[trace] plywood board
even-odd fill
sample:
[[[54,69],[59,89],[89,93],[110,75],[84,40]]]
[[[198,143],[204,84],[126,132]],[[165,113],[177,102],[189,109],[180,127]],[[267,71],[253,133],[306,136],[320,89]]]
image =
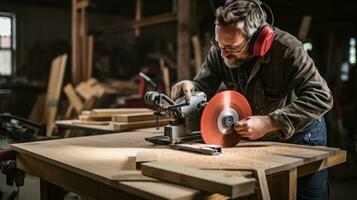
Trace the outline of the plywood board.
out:
[[[117,131],[127,130],[131,130],[141,128],[155,127],[157,124],[156,120],[152,120],[150,121],[143,121],[137,122],[123,123],[111,122],[110,125],[113,130],[119,130]],[[158,121],[158,125],[161,126],[163,126],[169,124],[170,119],[162,119]]]
[[[100,117],[112,117],[113,115],[122,114],[141,113],[149,113],[153,114],[154,111],[150,109],[144,108],[119,108],[115,109],[95,109],[88,111],[83,111],[82,114],[84,116],[93,117],[91,118]]]
[[[171,164],[156,162],[152,162],[143,164],[141,170],[144,175],[159,178],[163,180],[187,186],[194,188],[212,193],[217,193],[225,195],[231,198],[235,198],[248,195],[253,194],[255,190],[255,186],[256,182],[254,178],[247,178],[243,176],[227,176],[220,171],[216,170],[202,170],[194,168],[173,165]]]
[[[117,114],[113,116],[111,121],[121,123],[137,122],[144,121],[151,121],[156,120],[156,115],[155,115],[151,112],[149,113],[141,113],[123,114]],[[159,117],[159,120],[165,119],[169,119],[169,118],[165,116],[163,117]]]

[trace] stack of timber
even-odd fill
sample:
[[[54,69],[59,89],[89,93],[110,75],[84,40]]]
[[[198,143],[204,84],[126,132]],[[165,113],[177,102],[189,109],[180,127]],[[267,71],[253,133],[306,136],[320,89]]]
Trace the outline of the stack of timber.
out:
[[[109,126],[111,130],[116,131],[130,130],[139,128],[143,128],[152,127],[156,126],[156,117],[153,113],[154,111],[150,109],[144,108],[120,108],[116,109],[98,109],[88,110],[82,111],[80,115],[78,120],[73,120],[72,124],[88,125]],[[158,123],[160,126],[167,125],[170,119],[167,117],[159,117]]]

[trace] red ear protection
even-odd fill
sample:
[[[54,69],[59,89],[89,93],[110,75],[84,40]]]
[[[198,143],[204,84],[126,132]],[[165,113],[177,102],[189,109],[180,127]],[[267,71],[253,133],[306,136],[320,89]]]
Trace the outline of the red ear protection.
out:
[[[262,14],[264,12],[261,6],[265,6],[269,11],[271,15],[272,20],[271,25],[264,25],[262,26],[251,36],[249,44],[249,54],[255,56],[264,56],[270,48],[272,44],[274,39],[274,35],[275,35],[272,27],[274,23],[274,17],[273,13],[268,5],[263,2],[259,0],[245,0],[244,1],[248,1],[256,4],[259,8]],[[224,7],[225,5],[225,7],[229,6],[235,2],[243,1],[243,0],[226,0]]]
[[[271,26],[269,25],[265,25],[261,27],[253,34],[253,35],[249,43],[249,54],[255,56],[264,56],[270,48],[273,42],[274,36],[275,35],[273,30]]]

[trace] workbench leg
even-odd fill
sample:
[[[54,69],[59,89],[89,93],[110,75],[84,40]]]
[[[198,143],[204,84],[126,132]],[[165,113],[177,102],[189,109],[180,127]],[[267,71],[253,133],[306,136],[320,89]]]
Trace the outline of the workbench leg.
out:
[[[289,171],[289,200],[296,200],[297,196],[297,168],[290,170]]]
[[[269,200],[271,199],[270,196],[269,189],[268,187],[266,174],[264,169],[258,169],[256,170],[256,174],[259,184],[260,194],[258,195],[259,199],[265,200]]]
[[[64,198],[65,193],[64,189],[60,187],[46,181],[42,179],[40,181],[40,188],[41,196],[41,200],[63,200]]]

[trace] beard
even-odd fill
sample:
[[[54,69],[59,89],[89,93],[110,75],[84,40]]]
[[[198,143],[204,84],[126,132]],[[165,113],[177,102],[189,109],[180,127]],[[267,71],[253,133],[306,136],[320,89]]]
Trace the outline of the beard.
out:
[[[239,59],[232,55],[228,55],[227,57],[223,57],[224,61],[224,62],[228,67],[234,69],[232,68],[237,68],[243,65],[247,60],[248,59]]]

